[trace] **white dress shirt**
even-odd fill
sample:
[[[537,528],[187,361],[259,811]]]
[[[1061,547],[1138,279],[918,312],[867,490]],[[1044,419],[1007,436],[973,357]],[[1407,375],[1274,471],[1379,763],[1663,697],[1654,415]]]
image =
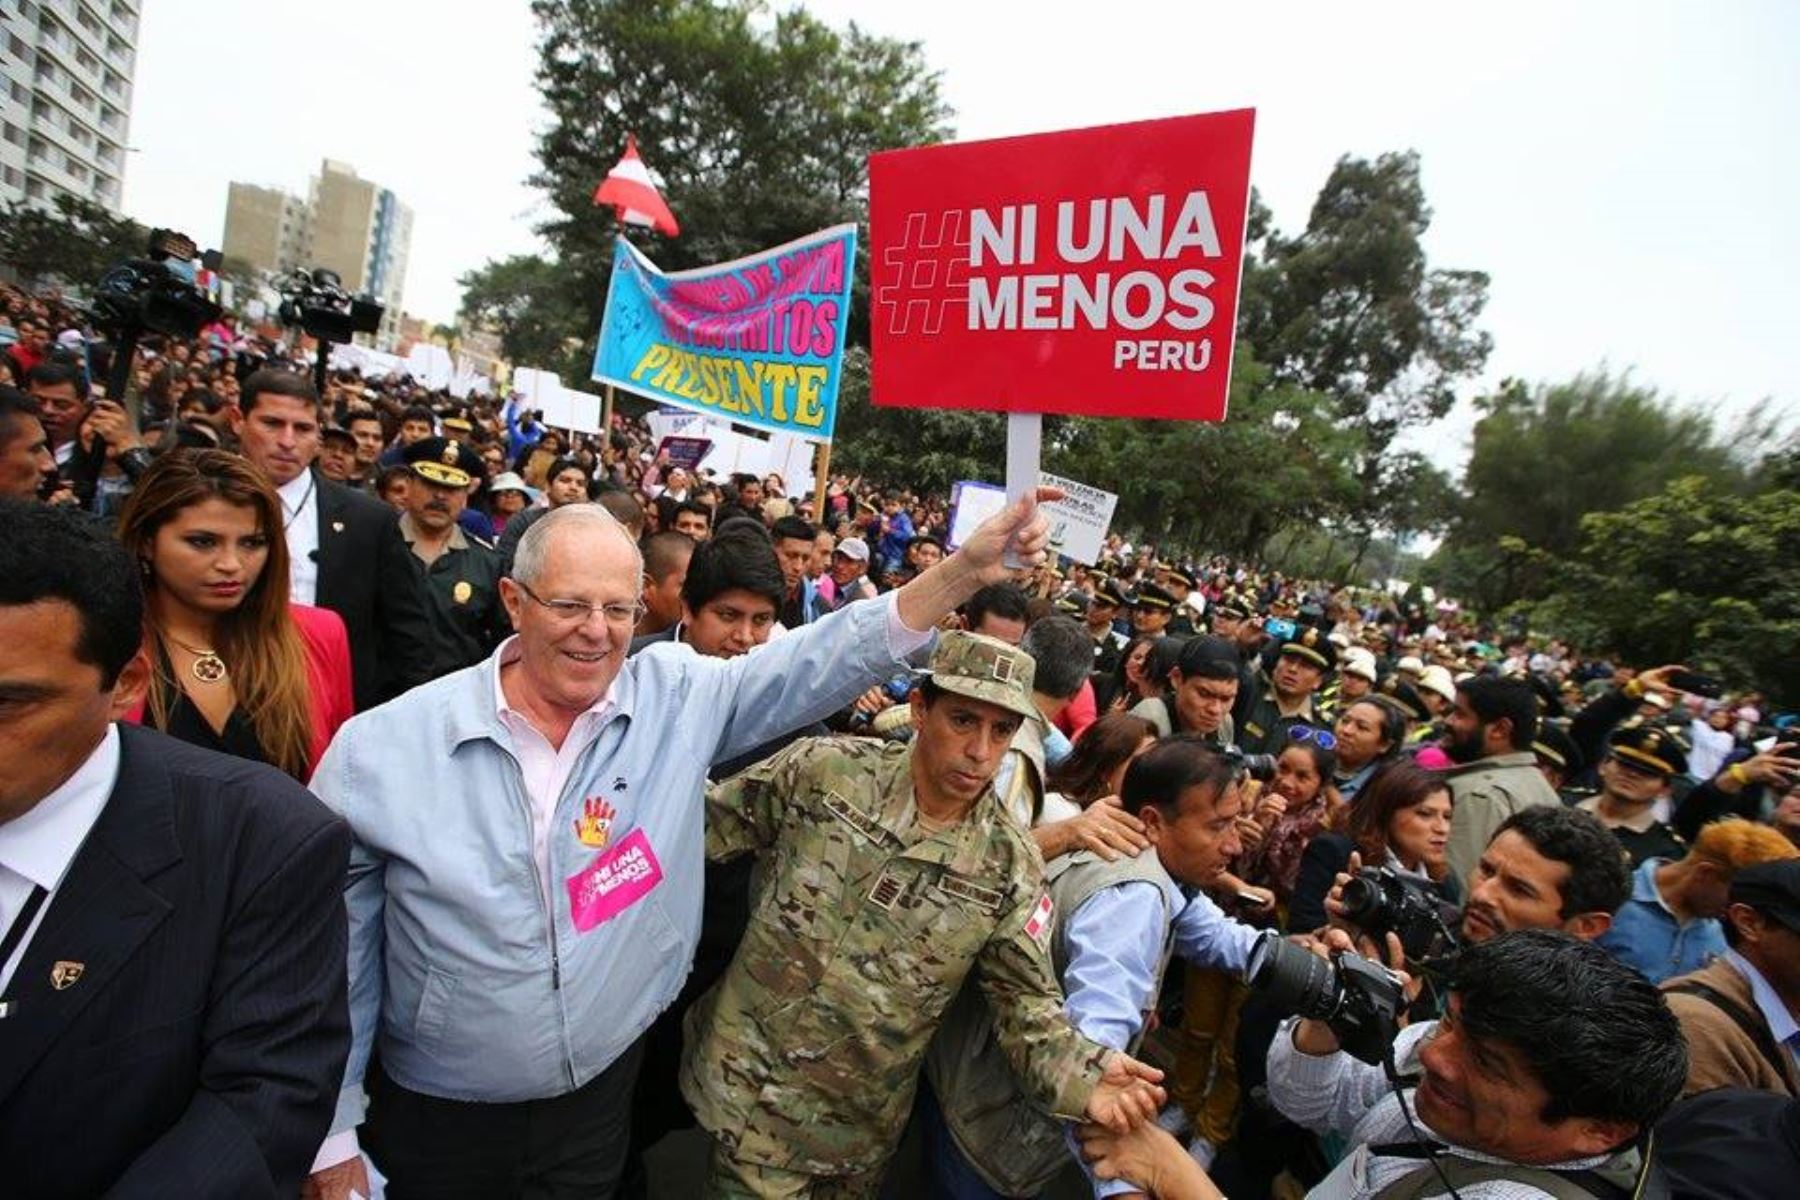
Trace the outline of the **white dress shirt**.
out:
[[[320,544],[316,478],[310,469],[277,489],[283,508],[286,542],[289,554],[290,586],[290,603],[315,605],[318,568],[316,554]]]
[[[120,760],[120,740],[116,725],[109,725],[100,743],[68,779],[21,816],[0,825],[0,932],[9,929],[35,887],[43,887],[48,894],[12,955],[0,967],[0,996],[9,989],[12,976],[39,928],[72,861],[100,815],[116,783]]]

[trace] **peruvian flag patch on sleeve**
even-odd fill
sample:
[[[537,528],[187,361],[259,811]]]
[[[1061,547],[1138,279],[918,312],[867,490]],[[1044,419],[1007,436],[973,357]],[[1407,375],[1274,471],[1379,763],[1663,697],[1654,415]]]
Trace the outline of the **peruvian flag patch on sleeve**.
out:
[[[1042,894],[1025,921],[1024,932],[1043,949],[1047,950],[1053,922],[1054,907],[1052,899],[1047,892]]]

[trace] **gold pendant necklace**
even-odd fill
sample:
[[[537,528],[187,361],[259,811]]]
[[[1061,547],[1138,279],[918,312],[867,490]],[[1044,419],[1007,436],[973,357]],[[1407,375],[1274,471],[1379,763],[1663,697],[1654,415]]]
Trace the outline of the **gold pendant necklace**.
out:
[[[216,651],[210,648],[198,648],[181,641],[166,631],[158,629],[168,641],[196,657],[190,669],[192,675],[199,682],[207,684],[217,683],[229,677],[226,663]]]

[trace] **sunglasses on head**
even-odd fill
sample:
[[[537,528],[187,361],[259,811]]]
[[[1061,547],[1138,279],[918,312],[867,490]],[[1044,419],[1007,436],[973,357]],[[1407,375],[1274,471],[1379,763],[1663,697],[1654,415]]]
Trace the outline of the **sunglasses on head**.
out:
[[[1335,750],[1337,740],[1333,733],[1323,728],[1297,724],[1289,728],[1288,735],[1291,740],[1304,743],[1310,741],[1327,751]]]

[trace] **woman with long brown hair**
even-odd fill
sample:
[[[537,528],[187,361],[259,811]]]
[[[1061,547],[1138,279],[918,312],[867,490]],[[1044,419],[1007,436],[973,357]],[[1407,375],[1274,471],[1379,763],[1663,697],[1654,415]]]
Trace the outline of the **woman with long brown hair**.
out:
[[[328,610],[289,605],[289,573],[280,499],[267,479],[245,459],[220,450],[179,450],[162,454],[140,477],[121,515],[119,538],[140,564],[145,591],[146,645],[152,664],[152,681],[138,719],[173,736],[215,750],[268,763],[304,781],[337,728],[353,712],[347,635],[341,618]]]
[[[1428,883],[1447,903],[1460,902],[1460,884],[1449,870],[1446,851],[1453,811],[1453,793],[1443,775],[1398,759],[1379,769],[1350,804],[1335,814],[1331,831],[1315,836],[1304,852],[1289,914],[1290,932],[1309,932],[1326,924],[1325,901],[1337,874],[1346,870],[1354,852],[1364,868],[1386,867]]]

